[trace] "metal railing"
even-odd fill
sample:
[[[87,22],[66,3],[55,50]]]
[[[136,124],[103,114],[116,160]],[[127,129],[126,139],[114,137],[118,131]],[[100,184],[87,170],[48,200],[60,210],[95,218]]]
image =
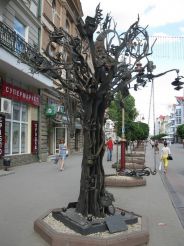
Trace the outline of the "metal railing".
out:
[[[7,25],[5,23],[1,22],[0,23],[0,45],[18,57],[22,56],[23,53],[28,52],[33,54],[34,53],[36,54],[37,50],[38,52],[38,47],[33,47],[30,45],[19,35]]]
[[[38,67],[39,69],[40,65],[45,64],[49,67],[50,65],[50,61],[48,61],[40,52],[39,54],[38,46],[32,46],[29,44],[19,35],[7,25],[4,23],[0,21],[0,47],[2,47],[13,54],[13,55],[17,57],[20,62],[28,64],[30,67],[30,71],[34,73],[36,72],[40,72],[45,74],[46,76],[51,77],[54,75],[48,70],[43,71],[38,71]]]

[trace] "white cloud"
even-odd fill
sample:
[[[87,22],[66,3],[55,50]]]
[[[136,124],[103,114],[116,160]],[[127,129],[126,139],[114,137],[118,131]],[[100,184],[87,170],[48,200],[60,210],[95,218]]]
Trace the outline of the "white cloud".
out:
[[[161,27],[167,24],[170,24],[180,22],[180,30],[184,33],[184,23],[182,28],[181,22],[184,21],[183,7],[184,3],[183,0],[167,1],[169,0],[141,0],[137,1],[133,0],[126,1],[118,0],[81,0],[82,5],[85,17],[86,15],[95,16],[95,9],[99,2],[101,3],[101,7],[104,17],[109,11],[117,24],[118,29],[127,30],[132,23],[136,21],[139,13],[140,19],[140,23],[143,27],[149,25],[149,28],[154,27]],[[155,117],[157,117],[161,114],[168,114],[168,105],[176,103],[175,96],[182,96],[184,91],[176,91],[170,83],[175,79],[176,75],[175,71],[163,76],[155,79]],[[151,84],[150,83],[141,90],[135,91],[131,90],[130,93],[134,96],[136,103],[136,107],[139,112],[144,115],[147,120],[148,116],[150,97],[150,88]],[[180,75],[184,75],[183,66],[183,60],[171,59],[163,59],[159,60],[155,59],[154,63],[156,64],[157,68],[154,74],[157,74],[164,71],[174,68],[180,69]],[[161,33],[155,33],[154,36],[158,36],[169,37],[168,33],[159,32]],[[172,39],[167,39],[167,42],[172,42],[176,41],[174,38]],[[163,41],[160,38],[157,43]]]

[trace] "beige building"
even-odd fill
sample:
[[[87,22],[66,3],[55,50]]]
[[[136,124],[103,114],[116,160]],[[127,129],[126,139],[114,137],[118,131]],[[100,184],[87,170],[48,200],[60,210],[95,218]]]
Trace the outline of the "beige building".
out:
[[[38,161],[39,147],[39,136],[40,124],[39,124],[41,100],[40,93],[41,90],[52,86],[52,80],[42,74],[31,73],[31,67],[23,63],[19,62],[20,55],[26,50],[32,54],[35,52],[33,46],[39,50],[39,40],[41,28],[41,17],[40,0],[29,0],[25,1],[19,0],[0,0],[0,71],[1,109],[0,113],[1,127],[0,132],[1,134],[0,157],[5,158],[10,157],[12,165],[19,165]]]
[[[40,157],[43,161],[47,156],[44,155],[47,154],[47,147],[48,149],[48,155],[57,154],[59,147],[59,139],[64,138],[67,145],[70,153],[74,151],[82,151],[82,129],[80,121],[76,121],[72,135],[69,126],[68,116],[66,110],[66,105],[67,100],[64,99],[69,96],[62,92],[62,89],[59,94],[54,90],[47,90],[43,89],[41,93],[42,93],[42,115],[40,120],[42,127],[43,135],[41,132],[41,138],[42,153]],[[42,5],[42,18],[41,41],[41,49],[43,53],[46,48],[49,41],[49,33],[53,31],[55,27],[63,27],[70,35],[74,36],[78,36],[78,31],[76,27],[77,19],[83,15],[80,1],[76,0],[72,1],[62,0],[43,0]],[[59,109],[60,111],[51,116],[45,114],[45,106],[49,109],[53,107],[53,106]],[[59,81],[53,81],[53,87],[57,88],[58,85],[60,85]],[[53,44],[51,48],[50,52],[54,52],[57,47]],[[46,137],[45,133],[45,129],[48,129]],[[60,109],[62,108],[62,113]]]
[[[70,34],[77,35],[76,22],[78,17],[82,15],[82,11],[80,1],[46,0],[0,0],[0,87],[1,93],[0,130],[1,135],[0,152],[0,168],[2,168],[3,158],[11,158],[11,165],[21,165],[37,161],[47,161],[48,155],[57,153],[59,138],[64,137],[71,152],[75,150],[80,151],[82,147],[81,127],[80,122],[75,122],[74,136],[70,137],[65,110],[64,100],[65,96],[52,89],[58,83],[45,75],[40,73],[31,73],[31,67],[19,61],[19,57],[25,50],[34,55],[38,51],[43,52],[47,44],[49,31],[53,30],[54,26],[58,27],[63,26]],[[49,114],[50,107],[54,107],[55,115],[51,117]]]

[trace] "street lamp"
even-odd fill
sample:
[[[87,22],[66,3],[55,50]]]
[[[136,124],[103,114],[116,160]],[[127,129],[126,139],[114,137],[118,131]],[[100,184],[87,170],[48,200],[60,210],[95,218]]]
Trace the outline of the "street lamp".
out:
[[[184,87],[180,86],[184,84],[184,82],[180,81],[184,77],[179,75],[179,69],[171,69],[161,73],[155,75],[154,76],[153,71],[156,67],[156,65],[154,65],[153,61],[148,61],[148,62],[143,68],[142,65],[139,61],[136,65],[135,70],[136,74],[137,72],[136,77],[136,84],[134,84],[134,90],[137,91],[138,87],[142,86],[143,87],[148,83],[146,82],[150,82],[154,80],[154,78],[157,78],[162,76],[170,72],[176,71],[175,72],[177,73],[177,77],[175,79],[171,84],[174,86],[175,86],[174,90],[179,90],[183,88]],[[131,80],[132,82],[132,79]]]
[[[184,87],[180,86],[184,84],[184,82],[181,82],[180,79],[184,78],[183,76],[179,76],[178,72],[179,74],[179,70],[177,73],[177,78],[175,78],[175,80],[171,83],[174,87],[175,85],[175,90],[179,90],[183,88]]]

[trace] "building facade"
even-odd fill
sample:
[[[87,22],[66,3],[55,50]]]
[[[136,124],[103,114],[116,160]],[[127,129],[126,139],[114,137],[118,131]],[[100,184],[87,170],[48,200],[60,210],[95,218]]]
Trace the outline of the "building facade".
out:
[[[73,104],[72,99],[68,99],[68,95],[62,91],[58,91],[59,82],[54,80],[43,74],[31,72],[33,68],[21,62],[19,58],[23,55],[25,51],[33,55],[39,51],[44,57],[44,52],[49,39],[49,33],[54,30],[54,27],[63,27],[70,35],[77,36],[79,31],[76,29],[77,19],[83,15],[80,0],[69,0],[2,0],[0,3],[0,73],[1,107],[0,118],[1,126],[0,163],[2,168],[3,157],[10,157],[11,161],[11,165],[17,165],[29,163],[37,161],[47,161],[49,155],[56,154],[58,150],[59,139],[64,138],[69,149],[69,153],[82,150],[83,143],[82,132],[82,127],[79,119],[75,119],[72,130],[69,126],[68,116],[65,107],[66,102]],[[53,46],[51,52],[56,48]]]
[[[182,124],[184,124],[184,97],[182,96],[178,97],[176,97],[176,104],[173,104],[170,108],[170,110],[169,115],[165,116],[161,115],[156,119],[156,134],[160,134],[163,133],[167,135],[170,139],[172,142],[176,142],[180,141],[177,136],[177,127]]]
[[[0,1],[0,88],[1,110],[0,114],[1,122],[1,135],[2,143],[0,149],[1,165],[3,157],[11,157],[11,165],[17,165],[29,163],[39,160],[39,155],[40,149],[39,138],[40,126],[39,122],[40,114],[41,96],[40,94],[42,89],[52,87],[52,80],[42,74],[31,73],[31,67],[19,61],[20,56],[25,49],[32,54],[40,49],[40,45],[39,47],[41,28],[40,1],[36,0],[29,0],[25,1],[17,0],[18,1],[12,0],[4,1]]]
[[[107,119],[105,123],[104,130],[105,134],[105,138],[106,142],[109,138],[113,138],[112,139],[115,143],[118,139],[119,141],[119,137],[117,140],[117,135],[116,131],[115,124],[111,119]]]
[[[171,110],[170,117],[170,132],[172,135],[175,142],[181,141],[178,139],[177,132],[177,127],[180,125],[184,124],[184,97],[182,96],[178,96],[180,97],[176,97],[176,99],[177,103],[173,105]]]
[[[164,116],[165,115],[160,115],[157,119],[156,117],[156,122],[155,131],[156,135],[161,134],[168,134],[169,128],[168,124],[169,120],[170,117],[168,115]]]
[[[79,119],[76,119],[73,128],[75,129],[71,129],[69,122],[68,117],[66,110],[68,103],[73,104],[72,99],[65,93],[61,89],[59,93],[54,90],[49,90],[42,89],[42,114],[40,120],[42,127],[43,134],[40,136],[42,148],[42,160],[46,160],[47,154],[50,155],[58,153],[59,147],[59,142],[61,138],[64,138],[69,150],[69,154],[73,152],[77,152],[82,150],[83,142],[82,127]],[[45,50],[49,41],[49,33],[54,31],[54,27],[61,27],[65,29],[70,35],[75,36],[79,36],[79,34],[76,26],[78,18],[82,17],[83,14],[80,1],[76,0],[43,0],[42,5],[42,14],[41,45],[41,49],[44,54]],[[58,108],[53,115],[46,114],[45,107],[49,109],[53,107]],[[61,85],[58,80],[53,80],[53,87],[56,88]],[[52,44],[50,52],[55,52],[56,46]],[[47,128],[47,136],[44,135]],[[45,142],[46,138],[49,141]],[[44,153],[46,154],[44,157]]]

